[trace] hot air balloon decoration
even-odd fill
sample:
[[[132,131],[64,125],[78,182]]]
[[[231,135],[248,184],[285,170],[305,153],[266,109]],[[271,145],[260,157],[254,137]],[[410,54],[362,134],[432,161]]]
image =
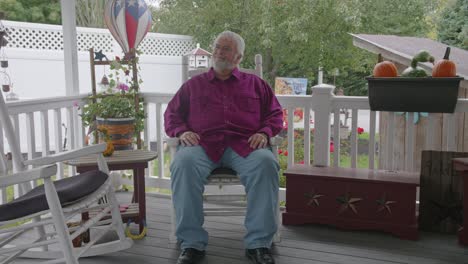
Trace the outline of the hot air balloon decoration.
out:
[[[105,7],[104,18],[106,24],[109,30],[124,52],[126,58],[131,58],[134,56],[135,50],[150,29],[152,20],[151,13],[147,5],[144,0],[108,0]]]

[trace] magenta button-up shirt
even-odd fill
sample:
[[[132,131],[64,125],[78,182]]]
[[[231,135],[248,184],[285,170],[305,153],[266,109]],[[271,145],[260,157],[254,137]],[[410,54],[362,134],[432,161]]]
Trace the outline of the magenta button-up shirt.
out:
[[[261,132],[271,137],[279,133],[282,128],[282,109],[272,90],[266,82],[255,75],[241,72],[236,68],[229,79],[223,81],[216,78],[213,68],[205,73],[193,77],[183,84],[169,104],[164,115],[166,133],[171,137],[176,137],[186,131],[192,131],[200,135],[200,144],[208,155],[214,162],[218,162],[227,147],[231,147],[239,156],[245,157],[255,150],[249,147],[248,138],[254,134]]]

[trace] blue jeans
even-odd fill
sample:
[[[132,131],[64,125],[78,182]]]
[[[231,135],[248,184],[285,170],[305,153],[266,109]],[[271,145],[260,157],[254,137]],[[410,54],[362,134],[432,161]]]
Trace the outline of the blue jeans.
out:
[[[257,149],[245,158],[241,157],[230,148],[226,149],[219,163],[213,162],[206,154],[203,148],[199,146],[185,147],[180,146],[175,156],[171,164],[171,185],[176,218],[176,235],[182,249],[189,248],[204,250],[208,242],[208,234],[202,226],[204,222],[203,207],[203,198],[204,186],[211,171],[219,166],[229,167],[235,170],[238,174],[247,194],[247,211],[244,224],[247,230],[244,240],[245,247],[249,249],[263,247],[270,248],[273,238],[278,226],[276,214],[278,201],[279,181],[279,165],[270,149]]]

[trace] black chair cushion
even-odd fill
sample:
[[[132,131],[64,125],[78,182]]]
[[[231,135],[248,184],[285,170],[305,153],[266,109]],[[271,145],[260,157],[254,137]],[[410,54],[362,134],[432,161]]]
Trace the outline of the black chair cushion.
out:
[[[211,175],[223,174],[237,176],[237,172],[234,170],[230,168],[224,167],[220,167],[215,169],[211,172]]]
[[[64,206],[75,202],[85,197],[99,188],[107,179],[109,175],[97,170],[92,170],[75,176],[62,179],[54,182],[55,187],[57,191],[61,205]],[[15,219],[49,209],[46,198],[44,187],[43,184],[33,189],[24,195],[6,204],[0,205],[0,221],[5,221]]]

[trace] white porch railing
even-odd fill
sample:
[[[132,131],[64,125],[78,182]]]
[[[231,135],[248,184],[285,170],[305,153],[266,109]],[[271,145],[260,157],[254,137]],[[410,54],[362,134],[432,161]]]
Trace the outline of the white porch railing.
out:
[[[427,120],[425,139],[418,138],[418,142],[422,140],[424,146],[415,148],[416,136],[417,132],[413,124],[413,118],[411,114],[403,126],[406,130],[403,150],[398,147],[395,138],[401,136],[398,132],[401,128],[397,124],[405,116],[399,116],[394,113],[381,113],[371,112],[370,117],[369,141],[368,154],[369,158],[368,168],[373,169],[375,161],[379,158],[379,168],[397,170],[417,171],[414,161],[421,155],[419,148],[457,151],[457,144],[463,137],[463,130],[458,128],[458,119],[468,111],[468,99],[459,99],[456,109],[454,114],[443,114],[444,120],[443,128],[439,129],[437,125],[442,114],[430,114]],[[313,96],[291,96],[283,95],[277,96],[281,104],[291,114],[297,108],[302,108],[304,112],[304,143],[301,147],[304,151],[304,163],[320,166],[330,166],[330,138],[334,140],[333,166],[340,166],[339,157],[341,152],[340,145],[339,126],[334,126],[333,131],[330,127],[331,123],[339,124],[340,109],[346,108],[352,112],[350,143],[351,167],[357,167],[357,160],[358,136],[357,131],[359,110],[369,110],[368,97],[336,96],[332,93],[334,87],[329,85],[321,85],[313,88]],[[63,151],[64,137],[68,139],[67,148],[72,149],[83,145],[85,132],[80,119],[76,105],[83,106],[86,95],[71,97],[60,97],[14,102],[7,103],[16,131],[23,152],[27,154],[28,159],[33,158],[38,153],[47,154],[51,151]],[[156,141],[156,150],[158,154],[156,176],[151,168],[147,174],[147,186],[168,189],[170,188],[170,181],[165,167],[164,148],[163,110],[174,94],[150,93],[143,93],[147,116],[143,139],[147,148],[150,141]],[[288,119],[288,131],[287,135],[288,147],[288,167],[298,162],[294,160],[294,128],[293,115],[289,114]],[[0,128],[0,153],[5,153],[8,147]],[[380,123],[380,129],[376,125],[377,115],[388,120],[385,124]],[[375,147],[378,135],[381,140],[384,133],[386,142],[379,142],[379,149],[377,154]],[[64,176],[62,164],[59,168],[59,178]],[[6,198],[6,191],[2,189],[1,200]],[[314,120],[314,128],[309,121],[312,116]],[[67,124],[67,133],[63,127],[62,123]],[[446,139],[436,140],[441,134]],[[313,146],[313,158],[309,154]],[[410,153],[410,155],[403,155],[399,152]],[[74,121],[80,125],[73,127]],[[15,189],[15,197],[19,191]]]

